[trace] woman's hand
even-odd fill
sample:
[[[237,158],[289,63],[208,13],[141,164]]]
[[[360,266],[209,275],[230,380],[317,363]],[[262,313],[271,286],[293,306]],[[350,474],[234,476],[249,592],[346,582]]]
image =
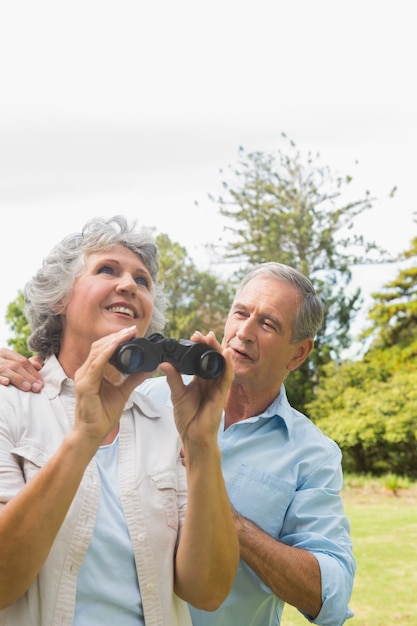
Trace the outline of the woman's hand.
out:
[[[176,425],[184,445],[189,441],[198,441],[202,442],[217,441],[217,434],[227,394],[234,377],[233,367],[227,350],[223,353],[226,363],[223,373],[217,379],[204,379],[195,375],[188,385],[184,384],[182,377],[173,365],[164,362],[160,364],[159,369],[165,373],[170,387]],[[208,347],[223,352],[212,331],[205,336],[200,333],[194,333],[191,340],[206,343]]]
[[[180,374],[172,365],[164,363],[159,366],[166,374],[170,386],[176,424],[183,443],[183,454],[186,459],[188,498],[187,511],[175,561],[175,591],[180,597],[198,608],[208,611],[214,610],[225,600],[234,580],[239,560],[239,545],[221,467],[221,454],[217,439],[220,422],[227,395],[234,376],[229,351],[223,352],[227,364],[223,372],[217,379],[205,379],[194,376],[190,384],[185,385]],[[206,343],[210,348],[222,351],[212,332],[205,336],[195,332],[191,340]]]
[[[100,443],[117,426],[125,404],[133,390],[142,382],[152,374],[148,372],[139,372],[125,377],[113,367],[108,361],[120,343],[133,338],[137,330],[136,327],[131,327],[102,338],[92,344],[88,357],[82,366],[76,371],[74,378],[77,400],[76,404],[75,429],[81,429],[84,435]]]

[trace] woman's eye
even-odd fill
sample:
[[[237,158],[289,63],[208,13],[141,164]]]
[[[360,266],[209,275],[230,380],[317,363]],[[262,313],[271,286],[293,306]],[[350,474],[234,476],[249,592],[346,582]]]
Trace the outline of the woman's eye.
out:
[[[137,276],[135,280],[136,284],[139,285],[147,287],[149,287],[149,283],[148,279],[144,276]]]
[[[113,274],[113,270],[111,267],[107,266],[102,266],[98,268],[97,272],[98,274],[102,273]]]

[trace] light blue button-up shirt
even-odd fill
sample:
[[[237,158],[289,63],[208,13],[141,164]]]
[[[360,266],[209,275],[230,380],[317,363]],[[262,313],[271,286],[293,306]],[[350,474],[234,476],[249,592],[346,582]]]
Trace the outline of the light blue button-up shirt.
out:
[[[224,429],[223,424],[219,430],[219,443],[222,453],[223,473],[231,503],[240,514],[252,521],[274,538],[288,545],[305,549],[314,554],[320,564],[322,587],[322,608],[314,623],[324,626],[340,626],[352,613],[347,606],[351,595],[355,570],[349,523],[345,515],[340,493],[342,486],[341,455],[339,447],[322,433],[308,418],[290,406],[283,386],[279,395],[263,414],[240,421]],[[191,608],[193,626],[279,626],[284,604],[245,563],[241,560],[231,593],[219,609],[211,613]],[[168,403],[170,394],[163,390],[164,379],[147,380],[142,390]]]

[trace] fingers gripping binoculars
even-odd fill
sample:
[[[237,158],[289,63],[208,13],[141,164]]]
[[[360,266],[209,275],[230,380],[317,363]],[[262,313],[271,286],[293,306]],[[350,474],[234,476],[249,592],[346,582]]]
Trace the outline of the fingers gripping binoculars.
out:
[[[225,363],[223,355],[217,351],[208,347],[206,343],[200,343],[182,339],[178,341],[172,338],[167,338],[157,332],[146,338],[137,338],[120,344],[110,359],[110,363],[124,374],[130,374],[142,371],[150,372],[155,370],[161,362],[169,362],[177,368],[183,374],[197,375],[206,379],[216,378],[224,371]]]

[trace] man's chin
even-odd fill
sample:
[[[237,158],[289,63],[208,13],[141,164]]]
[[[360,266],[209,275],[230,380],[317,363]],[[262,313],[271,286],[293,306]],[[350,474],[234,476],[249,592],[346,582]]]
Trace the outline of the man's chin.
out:
[[[233,364],[235,380],[237,376],[250,376],[253,371],[253,364],[251,360],[246,358],[247,359],[241,358],[236,359],[232,359]]]

